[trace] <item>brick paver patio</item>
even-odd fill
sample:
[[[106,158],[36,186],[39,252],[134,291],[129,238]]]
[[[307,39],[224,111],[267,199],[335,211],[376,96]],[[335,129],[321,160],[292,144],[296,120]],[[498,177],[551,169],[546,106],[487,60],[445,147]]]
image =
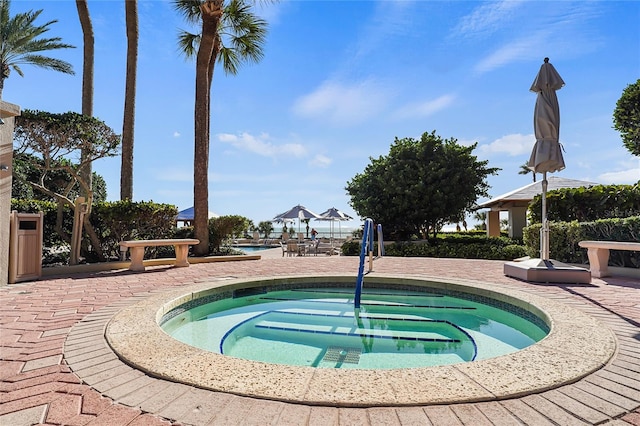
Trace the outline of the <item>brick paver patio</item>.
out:
[[[133,273],[125,270],[46,277],[39,281],[12,285],[0,289],[0,426],[16,426],[38,424],[61,425],[298,425],[578,425],[640,425],[640,279],[613,277],[593,280],[591,285],[553,284],[532,284],[505,277],[502,272],[503,262],[495,261],[418,258],[384,258],[374,261],[374,272],[415,276],[471,279],[558,299],[590,314],[614,331],[618,340],[618,352],[606,367],[574,383],[541,393],[512,399],[479,403],[406,407],[346,408],[310,406],[256,399],[203,390],[151,378],[113,358],[98,341],[105,323],[118,309],[153,293],[198,282],[228,277],[274,276],[325,273],[356,275],[358,264],[357,257],[280,257],[279,248],[276,256],[267,255],[261,260],[193,264],[189,268],[153,267],[142,273]],[[86,362],[86,369],[96,369],[90,379],[80,380],[66,364],[72,361],[75,369],[79,362]]]

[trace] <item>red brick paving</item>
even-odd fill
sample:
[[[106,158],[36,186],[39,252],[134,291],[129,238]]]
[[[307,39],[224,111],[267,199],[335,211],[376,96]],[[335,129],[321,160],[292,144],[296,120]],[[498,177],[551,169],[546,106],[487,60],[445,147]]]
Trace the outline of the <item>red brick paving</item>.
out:
[[[356,274],[358,258],[335,257],[267,258],[257,261],[192,264],[189,268],[154,267],[143,273],[124,271],[79,274],[45,278],[39,281],[12,285],[0,289],[0,426],[16,426],[32,423],[6,424],[2,420],[30,422],[44,412],[41,424],[135,426],[206,424],[280,424],[284,425],[345,424],[495,425],[594,424],[640,425],[640,279],[617,277],[594,280],[593,285],[549,284],[532,284],[505,277],[502,272],[502,262],[419,258],[385,258],[374,261],[374,271],[382,273],[479,280],[563,300],[596,316],[615,331],[619,344],[619,354],[611,364],[574,384],[538,394],[508,400],[450,406],[351,408],[311,407],[218,394],[210,403],[193,407],[170,406],[179,388],[175,386],[159,387],[151,399],[145,394],[127,394],[124,382],[122,403],[103,397],[99,392],[70,372],[63,357],[63,345],[69,330],[86,316],[108,306],[131,303],[129,298],[214,278],[326,273]],[[115,374],[106,363],[105,371],[95,374],[113,374],[114,383],[126,377],[119,369]],[[191,388],[194,398],[204,392]],[[175,418],[171,420],[160,417],[159,412]],[[68,357],[82,355],[75,351]],[[92,351],[90,340],[86,351]],[[131,377],[141,377],[138,371]]]

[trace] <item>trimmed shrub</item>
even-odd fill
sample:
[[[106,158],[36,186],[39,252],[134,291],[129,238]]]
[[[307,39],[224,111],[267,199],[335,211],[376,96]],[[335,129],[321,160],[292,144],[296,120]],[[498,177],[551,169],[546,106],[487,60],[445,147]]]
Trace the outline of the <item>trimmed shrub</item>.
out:
[[[175,221],[178,212],[176,206],[151,202],[122,201],[93,203],[90,221],[100,241],[100,247],[107,261],[119,260],[120,254],[119,242],[124,240],[149,239],[194,238],[192,227],[176,228]],[[56,230],[56,219],[58,215],[58,204],[48,201],[12,199],[11,209],[19,212],[30,213],[43,212],[43,265],[64,264],[68,262],[70,249],[69,241],[73,226],[73,210],[68,206],[64,206],[61,211],[63,238]],[[223,216],[209,220],[210,243],[210,253],[219,255],[224,254],[238,254],[242,252],[223,245],[229,238],[246,228],[248,219],[240,216]],[[148,247],[145,252],[145,259],[176,256],[173,246],[161,246],[159,247]],[[91,246],[89,239],[85,237],[82,249],[82,255],[87,262],[99,262],[97,250]]]
[[[586,240],[636,242],[640,240],[640,215],[627,218],[602,219],[588,222],[550,222],[549,226],[550,230],[550,257],[561,262],[587,264],[587,249],[579,248],[578,241]],[[636,252],[610,250],[609,266],[615,266],[640,268],[640,254]],[[534,224],[524,228],[524,240],[528,256],[539,257],[540,237],[541,224]]]
[[[547,192],[547,215],[549,220],[557,222],[561,221],[568,222],[575,221],[582,222],[593,221],[603,218],[622,218],[640,215],[640,183],[633,185],[597,185],[592,187],[564,188]],[[541,195],[537,195],[529,205],[529,212],[532,223],[541,223],[541,205],[542,199]]]
[[[385,243],[385,256],[412,257],[464,258],[471,259],[512,260],[526,255],[525,247],[506,237],[494,237],[447,234],[432,240]],[[360,241],[352,241],[342,245],[342,255],[359,255],[361,248]]]
[[[101,242],[102,251],[108,260],[118,260],[120,253],[119,242],[124,240],[145,239],[158,239],[175,238],[175,218],[178,212],[176,206],[151,202],[134,202],[127,201],[105,202],[94,204],[90,220]],[[174,247],[148,247],[145,253],[145,258],[165,257],[174,255]],[[95,260],[95,251],[88,251],[87,259]]]
[[[566,263],[586,263],[586,251],[582,249],[578,246],[578,242],[586,239],[583,229],[577,221],[570,222],[549,222],[549,253],[551,258]],[[529,226],[523,229],[523,238],[526,249],[527,255],[534,258],[540,258],[540,236],[541,224],[537,223]]]

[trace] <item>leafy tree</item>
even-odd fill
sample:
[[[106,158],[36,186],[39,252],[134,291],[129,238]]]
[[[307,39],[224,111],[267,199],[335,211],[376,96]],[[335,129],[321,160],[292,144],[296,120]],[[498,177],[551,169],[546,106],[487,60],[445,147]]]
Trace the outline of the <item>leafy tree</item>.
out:
[[[138,48],[138,23],[137,0],[125,0],[125,12],[127,43],[127,63],[126,72],[125,95],[122,140],[121,172],[120,189],[120,200],[133,199],[133,160],[136,84]]]
[[[536,182],[536,172],[529,168],[528,163],[525,163],[520,166],[520,169],[518,173],[520,175],[526,175],[530,173],[532,174],[532,178],[534,183]]]
[[[53,169],[49,171],[43,177],[41,172],[45,167],[42,159],[31,154],[21,153],[15,153],[13,160],[12,198],[24,200],[34,199],[55,202],[56,199],[40,191],[34,191],[32,183],[37,185],[42,178],[44,181],[43,187],[50,188],[53,193],[63,193],[67,192],[67,197],[72,200],[80,196],[79,185],[75,185],[67,190],[68,183],[74,181],[73,176],[64,169],[65,166],[74,167],[65,159],[59,160],[62,164],[56,164]],[[106,183],[103,177],[93,172],[92,186],[93,198],[94,203],[102,202],[106,201],[107,193]]]
[[[57,114],[39,111],[24,110],[16,119],[14,146],[18,154],[30,154],[41,160],[33,164],[40,172],[40,179],[30,182],[33,188],[55,199],[61,211],[64,204],[75,210],[74,202],[70,197],[72,189],[77,186],[82,193],[88,194],[86,201],[89,208],[85,216],[84,225],[95,248],[100,248],[100,242],[89,221],[93,195],[90,185],[82,176],[82,171],[91,162],[97,159],[116,155],[120,139],[105,123],[95,118],[72,112]],[[46,187],[48,173],[65,172],[74,178],[61,191],[59,186],[52,188]],[[63,233],[60,222],[57,231]]]
[[[19,65],[23,64],[34,65],[42,68],[49,69],[69,74],[75,74],[70,63],[61,60],[42,55],[38,52],[60,49],[74,48],[74,46],[62,43],[60,37],[48,38],[38,38],[43,34],[47,32],[52,24],[58,21],[53,20],[39,26],[33,24],[43,10],[25,12],[10,18],[10,0],[0,0],[0,99],[2,99],[2,93],[4,86],[4,82],[9,76],[12,68],[20,77],[24,75]]]
[[[477,144],[465,147],[458,144],[454,138],[444,140],[433,132],[425,132],[419,140],[411,138],[395,139],[387,157],[371,158],[371,162],[362,173],[358,174],[347,184],[346,189],[351,198],[351,205],[361,217],[370,217],[376,222],[381,223],[392,238],[405,239],[413,236],[428,237],[430,233],[434,237],[444,224],[457,221],[464,213],[471,211],[478,196],[488,196],[487,191],[489,186],[486,182],[487,176],[495,174],[500,169],[487,167],[488,161],[479,161],[472,153]]]
[[[620,132],[622,137],[624,146],[634,155],[640,156],[640,78],[635,83],[628,85],[623,92],[621,97],[618,101],[614,113],[614,128]]]
[[[251,220],[245,217],[237,215],[227,215],[209,219],[209,230],[210,236],[209,245],[210,243],[209,252],[212,253],[219,253],[221,250],[221,246],[231,238],[245,235],[251,225]]]
[[[226,215],[220,217],[230,224],[231,230],[229,234],[229,238],[241,238],[248,234],[249,229],[253,227],[253,222],[249,218],[239,215]]]
[[[251,6],[243,0],[230,0],[226,5],[224,0],[174,0],[174,7],[190,23],[200,26],[200,34],[193,34],[183,30],[179,36],[179,46],[187,57],[196,57],[195,103],[194,112],[194,235],[201,243],[193,247],[195,255],[207,255],[209,246],[208,219],[208,180],[210,125],[210,97],[215,63],[220,61],[227,74],[236,75],[240,64],[247,62],[258,62],[262,57],[267,23],[252,13]]]

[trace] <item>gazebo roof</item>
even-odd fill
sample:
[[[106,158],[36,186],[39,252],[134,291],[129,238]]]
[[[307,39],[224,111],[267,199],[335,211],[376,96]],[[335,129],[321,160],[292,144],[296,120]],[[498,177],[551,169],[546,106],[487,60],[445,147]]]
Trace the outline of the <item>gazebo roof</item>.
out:
[[[505,207],[522,203],[528,203],[537,195],[542,193],[542,181],[538,181],[501,195],[479,204],[479,208],[484,208]],[[565,178],[556,176],[552,176],[546,179],[548,183],[547,187],[547,191],[564,188],[574,188],[598,185],[598,183]]]

